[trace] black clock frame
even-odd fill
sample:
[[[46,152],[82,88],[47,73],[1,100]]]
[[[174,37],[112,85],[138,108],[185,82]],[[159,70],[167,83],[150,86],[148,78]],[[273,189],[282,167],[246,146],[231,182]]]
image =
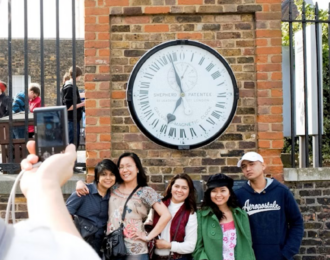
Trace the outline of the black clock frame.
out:
[[[239,93],[235,77],[228,63],[217,51],[210,47],[202,43],[196,41],[186,40],[172,40],[161,44],[154,47],[144,54],[139,60],[134,67],[131,73],[130,77],[128,81],[127,94],[127,100],[130,113],[133,120],[140,130],[146,136],[152,141],[158,144],[167,148],[181,150],[186,150],[198,148],[202,147],[209,144],[219,138],[223,132],[227,129],[233,118],[237,108],[237,102],[239,97]],[[222,63],[225,67],[231,78],[233,86],[233,97],[234,99],[231,113],[223,126],[217,133],[213,135],[209,138],[201,142],[197,143],[193,145],[174,145],[163,141],[159,139],[153,135],[144,127],[136,113],[132,96],[133,92],[134,83],[137,75],[141,67],[146,61],[151,56],[160,50],[174,45],[190,45],[198,47],[203,49],[209,52],[218,58]]]

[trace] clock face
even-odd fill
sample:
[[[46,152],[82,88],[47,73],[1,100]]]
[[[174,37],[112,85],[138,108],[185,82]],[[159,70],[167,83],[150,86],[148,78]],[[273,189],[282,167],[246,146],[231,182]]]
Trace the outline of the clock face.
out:
[[[175,40],[158,45],[146,53],[138,62],[133,69],[128,83],[127,98],[130,112],[134,121],[141,131],[151,140],[165,147],[177,149],[191,149],[203,146],[215,140],[225,131],[232,119],[237,108],[238,91],[235,79],[232,71],[225,59],[215,50],[199,42],[186,40]]]

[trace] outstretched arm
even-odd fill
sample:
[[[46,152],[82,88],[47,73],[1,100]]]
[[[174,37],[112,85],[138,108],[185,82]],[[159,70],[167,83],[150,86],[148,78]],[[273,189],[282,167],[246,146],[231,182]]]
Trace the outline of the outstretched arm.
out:
[[[35,154],[35,141],[31,141],[26,145],[30,154],[29,156],[21,162],[21,167],[25,172],[21,181],[21,189],[24,195],[26,196],[29,215],[30,220],[49,226],[52,230],[71,234],[80,238],[80,236],[72,221],[72,219],[64,203],[61,188],[62,185],[69,180],[73,173],[72,169],[76,158],[75,146],[71,144],[67,147],[64,153],[51,156],[43,162],[39,168],[32,168],[32,165],[38,162],[38,158]]]

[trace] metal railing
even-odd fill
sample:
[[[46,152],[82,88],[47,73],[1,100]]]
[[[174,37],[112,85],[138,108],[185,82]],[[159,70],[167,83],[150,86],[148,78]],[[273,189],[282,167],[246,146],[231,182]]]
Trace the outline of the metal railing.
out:
[[[323,76],[321,73],[322,69],[319,65],[324,63],[320,60],[322,49],[319,47],[322,46],[322,42],[320,42],[322,31],[320,31],[320,24],[328,24],[328,46],[330,46],[330,4],[329,2],[328,20],[321,20],[319,16],[319,8],[317,2],[313,8],[313,19],[306,19],[306,3],[303,1],[301,13],[301,19],[295,19],[293,16],[293,1],[289,0],[289,15],[288,19],[282,19],[282,23],[288,23],[289,31],[289,49],[290,75],[289,79],[290,93],[291,98],[290,103],[291,124],[290,128],[291,132],[290,140],[291,148],[291,167],[296,168],[296,152],[298,149],[297,145],[299,142],[299,167],[308,167],[312,164],[313,167],[322,167],[322,149],[323,121],[323,93],[322,85]],[[294,80],[295,69],[297,69],[297,64],[295,64],[295,50],[297,46],[294,46],[294,38],[293,23],[297,23],[301,24],[302,30],[302,37],[303,77],[302,81],[303,83],[303,100],[304,134],[297,135],[297,114],[296,107],[297,87]],[[316,84],[311,86],[313,91],[316,91],[317,101],[314,108],[317,112],[317,133],[313,133],[311,138],[310,128],[309,130],[310,120],[315,122],[316,118],[310,118],[309,113],[311,102],[308,89],[308,78],[311,77],[311,73],[307,68],[307,43],[305,42],[311,40],[315,40],[315,49],[312,54],[316,56]],[[315,39],[306,38],[306,27],[310,24],[315,24]],[[330,49],[329,47],[328,59],[330,60]],[[330,71],[330,61],[329,63],[328,74]],[[310,151],[310,147],[312,147],[312,151]],[[325,70],[323,73],[327,73]]]
[[[26,156],[27,153],[25,145],[29,139],[27,128],[29,124],[29,101],[28,99],[29,69],[28,22],[28,0],[24,0],[24,82],[25,104],[25,117],[24,124],[25,130],[24,139],[25,143],[20,146],[21,151],[19,153],[14,150],[18,142],[13,139],[13,134],[14,125],[12,109],[13,91],[13,75],[12,52],[12,8],[16,8],[12,4],[12,0],[8,0],[8,36],[7,40],[8,56],[8,82],[9,116],[7,133],[0,132],[1,135],[7,135],[8,139],[8,143],[5,145],[1,145],[2,153],[6,153],[6,160],[0,163],[0,170],[6,173],[16,173],[19,171],[20,167],[19,163],[22,158],[16,158]],[[44,0],[40,0],[40,75],[41,105],[45,107],[45,72],[44,68],[45,64],[44,51]],[[60,73],[60,34],[59,15],[60,13],[59,0],[56,0],[54,6],[56,14],[56,86],[56,92],[57,96],[56,101],[56,105],[61,105],[62,101],[60,97],[62,79]],[[77,134],[77,112],[76,107],[77,103],[76,88],[76,71],[73,69],[73,104],[74,126],[74,143],[77,143],[77,138],[81,138]],[[76,45],[75,22],[75,0],[72,0],[72,67],[76,68]],[[86,167],[85,163],[76,163],[76,166],[82,167]]]

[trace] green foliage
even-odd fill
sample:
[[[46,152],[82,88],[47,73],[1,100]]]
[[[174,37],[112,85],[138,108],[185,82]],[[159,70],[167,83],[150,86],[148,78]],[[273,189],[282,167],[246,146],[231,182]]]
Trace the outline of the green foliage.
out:
[[[328,31],[328,23],[321,23],[322,29],[322,50],[323,62],[322,60],[323,68],[323,86],[324,122],[324,133],[322,137],[322,151],[323,161],[324,165],[330,165],[330,102],[329,85],[330,87],[329,66],[329,54]],[[282,22],[282,46],[289,46],[289,22]],[[305,20],[315,20],[315,8],[307,3],[305,6]],[[302,20],[303,0],[296,0],[295,3],[298,9],[299,13],[298,17],[294,18],[297,20]],[[291,138],[285,138],[283,153],[291,153]],[[328,20],[328,15],[327,10],[319,9],[319,20]],[[292,23],[292,34],[302,29],[302,22]],[[297,153],[299,149],[299,145],[297,140],[295,140],[295,152]],[[310,158],[312,154],[311,139],[310,139]],[[294,39],[291,40],[294,46]]]

